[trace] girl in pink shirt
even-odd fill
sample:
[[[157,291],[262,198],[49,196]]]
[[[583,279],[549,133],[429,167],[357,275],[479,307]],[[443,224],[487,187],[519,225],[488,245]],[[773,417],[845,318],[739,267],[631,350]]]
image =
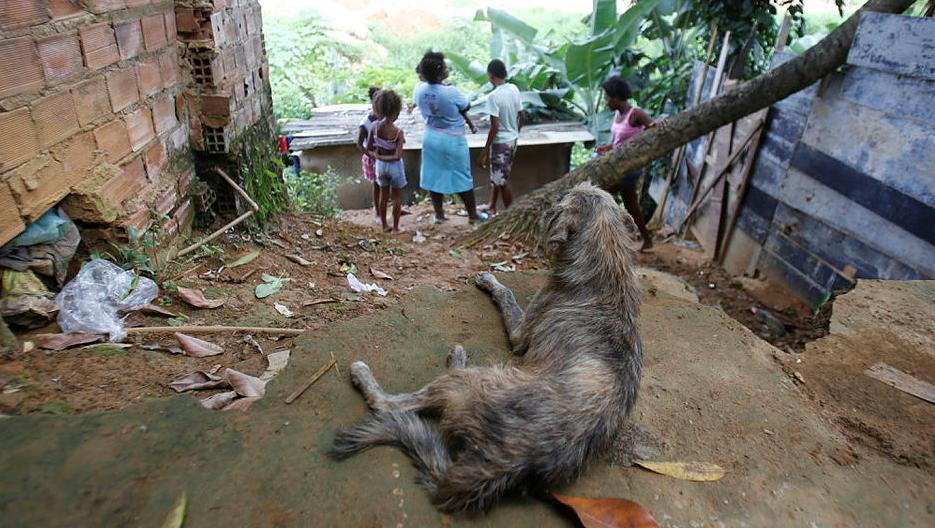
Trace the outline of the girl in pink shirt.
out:
[[[646,129],[657,125],[647,113],[640,108],[630,105],[631,90],[626,82],[618,76],[612,76],[603,85],[607,106],[616,112],[611,128],[612,143],[597,147],[596,152],[602,154],[620,146],[626,141],[637,135]],[[626,175],[622,181],[614,188],[608,190],[613,193],[619,193],[623,196],[624,205],[636,224],[643,241],[639,251],[644,251],[652,247],[652,236],[647,227],[639,202],[637,184],[641,175],[641,170],[636,170]]]

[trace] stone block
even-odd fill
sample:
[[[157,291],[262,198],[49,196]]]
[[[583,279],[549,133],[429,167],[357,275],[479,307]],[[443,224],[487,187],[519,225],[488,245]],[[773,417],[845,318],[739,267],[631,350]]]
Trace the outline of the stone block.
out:
[[[49,19],[44,3],[40,0],[3,0],[0,4],[0,29],[7,30],[32,26],[43,23]]]
[[[147,51],[155,50],[166,46],[168,42],[165,29],[165,20],[161,13],[141,18],[144,46]]]
[[[85,179],[88,170],[94,162],[95,154],[95,140],[92,132],[86,132],[70,139],[57,146],[52,151],[54,158],[60,162],[70,187],[80,184]]]
[[[68,32],[37,40],[36,44],[47,84],[53,84],[65,80],[81,72],[83,68],[83,62],[77,32]]]
[[[171,96],[163,96],[156,99],[153,105],[153,118],[155,129],[157,134],[162,134],[168,131],[177,124],[175,109],[175,105]]]
[[[93,132],[98,148],[106,152],[106,158],[109,163],[115,164],[128,155],[132,151],[126,126],[123,120],[117,119],[97,128]]]
[[[118,61],[120,57],[113,30],[109,24],[105,23],[86,26],[79,28],[80,39],[86,67],[93,69],[99,69],[110,65]]]
[[[160,68],[157,57],[150,57],[137,64],[137,75],[140,97],[144,99],[160,91],[163,86]]]
[[[119,174],[106,182],[100,189],[101,196],[106,202],[118,204],[122,204],[129,199],[139,194],[148,184],[146,173],[142,156],[138,156],[123,166]]]
[[[165,147],[162,142],[158,142],[148,149],[145,154],[145,163],[150,182],[156,183],[160,181],[164,170],[168,164],[168,159]]]
[[[115,28],[116,38],[121,59],[126,59],[134,57],[143,51],[143,35],[140,20],[132,20],[134,21],[116,25]]]
[[[0,181],[0,245],[4,244],[22,232],[26,227],[19,213],[18,208],[11,191],[6,181]]]
[[[33,222],[69,193],[70,186],[60,163],[49,156],[43,156],[34,159],[12,171],[7,180],[19,207],[20,212],[27,222]]]
[[[29,110],[24,107],[11,112],[0,112],[0,172],[4,172],[28,160],[37,154],[39,148],[34,124],[30,117]]]
[[[79,125],[85,126],[111,113],[111,104],[107,93],[106,84],[103,76],[99,76],[81,83],[75,86],[71,91],[75,104]]]
[[[151,110],[146,107],[142,107],[137,110],[127,115],[125,119],[131,146],[135,152],[142,148],[155,137],[152,119]]]
[[[35,124],[40,147],[46,148],[65,139],[79,130],[75,104],[70,92],[62,92],[39,100],[32,105],[32,117]]]
[[[33,39],[29,37],[23,37],[0,40],[0,73],[0,98],[30,92],[37,91],[43,87],[43,71]]]
[[[131,66],[110,73],[105,77],[113,111],[117,112],[129,106],[139,100],[138,85],[136,78],[135,69]]]
[[[45,0],[53,19],[56,20],[69,18],[83,14],[85,11],[79,7],[76,3],[71,0]]]

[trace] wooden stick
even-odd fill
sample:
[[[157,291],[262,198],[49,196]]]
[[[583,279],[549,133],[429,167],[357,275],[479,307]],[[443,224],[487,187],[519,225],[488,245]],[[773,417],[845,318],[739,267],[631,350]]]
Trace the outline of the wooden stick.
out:
[[[313,384],[333,366],[336,366],[336,360],[332,353],[332,359],[315,373],[311,378],[304,383],[284,400],[286,404],[290,404],[298,398]]]
[[[224,171],[219,168],[215,168],[216,171],[237,192],[249,203],[251,209],[227,224],[202,240],[183,249],[176,255],[177,259],[199,248],[205,244],[217,238],[229,229],[237,225],[259,211],[259,206],[250,198],[248,194],[233,181]]]
[[[901,391],[931,403],[935,403],[935,386],[912,376],[885,363],[877,363],[864,371],[864,374],[880,381]]]
[[[299,329],[264,327],[228,326],[160,326],[158,327],[146,327],[126,328],[127,334],[169,333],[179,332],[183,333],[196,334],[234,332],[239,332],[262,333],[276,335],[300,335],[308,329]]]

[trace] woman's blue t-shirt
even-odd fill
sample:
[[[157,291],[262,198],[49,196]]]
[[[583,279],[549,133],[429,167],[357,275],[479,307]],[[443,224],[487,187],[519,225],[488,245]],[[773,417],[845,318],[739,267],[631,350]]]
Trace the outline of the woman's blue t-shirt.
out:
[[[413,97],[427,125],[433,128],[457,132],[464,132],[464,121],[460,113],[469,108],[470,104],[466,97],[454,87],[440,84],[430,84],[426,82],[420,82],[415,88]]]

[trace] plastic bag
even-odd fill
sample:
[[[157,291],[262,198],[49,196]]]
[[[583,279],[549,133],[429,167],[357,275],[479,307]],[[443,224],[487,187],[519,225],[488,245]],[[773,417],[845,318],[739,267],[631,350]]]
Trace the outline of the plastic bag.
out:
[[[137,310],[150,303],[158,296],[159,288],[152,280],[137,275],[131,271],[127,271],[108,261],[101,259],[94,259],[84,264],[77,276],[65,286],[55,299],[59,308],[58,323],[64,333],[81,332],[96,334],[108,334],[111,342],[120,342],[126,335],[121,314]]]
[[[348,272],[347,279],[348,283],[351,289],[356,292],[361,293],[374,292],[382,296],[387,296],[387,291],[375,284],[370,283],[370,284],[361,282],[354,274]]]

